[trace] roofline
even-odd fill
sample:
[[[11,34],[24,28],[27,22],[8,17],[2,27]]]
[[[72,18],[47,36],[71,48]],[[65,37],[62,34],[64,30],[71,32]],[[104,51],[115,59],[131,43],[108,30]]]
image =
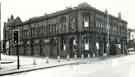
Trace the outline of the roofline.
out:
[[[86,8],[82,7],[84,8],[77,7],[73,7],[75,8],[67,8],[63,10],[57,11],[53,13],[48,14],[43,16],[35,17],[34,19],[34,17],[29,19],[29,20],[24,21],[21,25],[30,24],[38,22],[49,19],[50,18],[55,17],[69,13],[74,11],[83,10],[92,10],[96,12],[98,12],[104,15],[106,14],[104,12],[97,9],[93,7],[88,7]],[[117,20],[122,22],[126,24],[127,24],[127,21],[123,20],[124,19],[119,19],[119,18],[114,16],[110,14],[109,15],[110,17]]]

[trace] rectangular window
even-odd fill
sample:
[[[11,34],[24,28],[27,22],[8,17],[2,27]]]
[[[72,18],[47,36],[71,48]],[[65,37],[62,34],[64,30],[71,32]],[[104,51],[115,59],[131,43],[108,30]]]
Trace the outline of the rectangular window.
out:
[[[84,27],[88,27],[89,25],[88,26],[88,21],[85,21],[84,23]]]
[[[84,17],[84,27],[89,27],[89,21],[88,17]]]
[[[64,52],[66,49],[66,45],[64,43],[63,48]]]
[[[84,48],[85,50],[89,50],[89,44],[88,39],[85,39],[84,44]]]
[[[89,44],[87,43],[85,43],[85,50],[89,50]]]

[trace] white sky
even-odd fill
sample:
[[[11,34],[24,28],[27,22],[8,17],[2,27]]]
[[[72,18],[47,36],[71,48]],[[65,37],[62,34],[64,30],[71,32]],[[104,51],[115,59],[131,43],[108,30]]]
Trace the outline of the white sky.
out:
[[[116,16],[118,16],[118,13],[121,12],[122,14],[122,18],[127,21],[128,21],[128,27],[131,28],[135,28],[134,20],[135,16],[135,9],[134,11],[135,0],[0,0],[2,3],[2,21],[1,25],[3,26],[3,22],[8,20],[6,19],[9,18],[12,13],[15,17],[18,16],[24,21],[30,18],[36,16],[40,16],[45,14],[43,13],[49,13],[64,9],[67,6],[76,6],[81,3],[83,2],[87,2],[92,6],[102,11],[105,11],[103,10],[108,9],[108,12],[113,15]]]

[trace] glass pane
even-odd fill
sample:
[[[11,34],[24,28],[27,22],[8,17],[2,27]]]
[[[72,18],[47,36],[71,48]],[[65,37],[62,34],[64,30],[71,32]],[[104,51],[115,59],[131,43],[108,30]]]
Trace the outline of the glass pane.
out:
[[[87,43],[85,43],[85,50],[89,50],[89,44]]]
[[[88,27],[89,25],[88,26],[88,21],[85,21],[84,23],[84,27]]]

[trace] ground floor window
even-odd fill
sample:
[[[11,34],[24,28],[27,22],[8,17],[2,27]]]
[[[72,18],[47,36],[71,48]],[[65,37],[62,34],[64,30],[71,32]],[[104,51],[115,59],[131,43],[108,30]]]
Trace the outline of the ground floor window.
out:
[[[96,47],[98,51],[99,49],[99,42],[96,42]]]
[[[88,40],[85,40],[84,44],[84,48],[85,50],[89,50],[89,44]]]
[[[6,49],[9,48],[9,41],[7,41],[6,44]]]
[[[65,52],[66,48],[66,45],[64,43],[63,45],[63,49]]]

